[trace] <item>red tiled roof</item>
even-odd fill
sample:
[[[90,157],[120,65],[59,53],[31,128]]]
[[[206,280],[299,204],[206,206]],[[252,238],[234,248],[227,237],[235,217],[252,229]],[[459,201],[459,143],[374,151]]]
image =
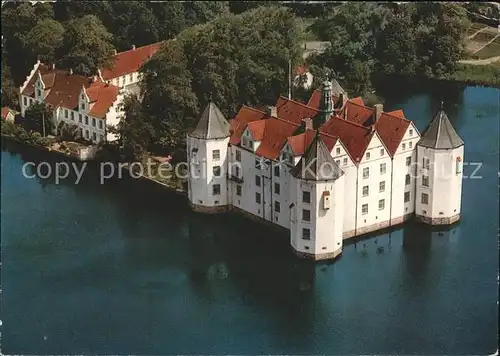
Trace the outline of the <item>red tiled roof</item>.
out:
[[[363,155],[373,135],[373,133],[370,128],[367,128],[352,122],[341,119],[337,117],[333,116],[320,128],[320,131],[334,137],[338,137],[344,145],[352,158],[355,162],[359,162]]]
[[[288,137],[287,141],[291,148],[295,156],[303,155],[312,142],[316,135],[316,130],[306,130],[306,132],[294,136]],[[327,135],[323,133],[320,133],[320,137],[327,147],[330,152],[337,141],[337,138]]]
[[[256,152],[257,155],[270,159],[277,159],[282,148],[286,142],[287,138],[293,134],[293,132],[297,130],[298,125],[280,119],[272,118],[267,118],[262,121],[265,121],[265,132],[260,144]]]
[[[307,106],[317,109],[319,109],[320,105],[321,98],[321,94],[322,94],[320,89],[316,89],[312,94],[307,104]],[[332,97],[334,105],[337,104],[337,103],[339,99],[337,96],[333,95],[332,96]]]
[[[300,75],[307,73],[308,71],[307,67],[303,66],[300,66],[296,68],[296,74],[297,76]]]
[[[46,86],[44,102],[49,105],[55,108],[59,106],[65,108],[73,110],[77,109],[78,105],[78,100],[82,87],[85,87],[92,104],[89,114],[96,117],[103,117],[111,105],[113,104],[117,97],[119,89],[118,87],[100,82],[93,82],[93,79],[77,75],[70,75],[67,71],[58,69],[53,70],[44,64],[40,64],[39,68],[33,75],[25,89],[23,90],[22,95],[34,97],[34,85],[38,77],[39,72]]]
[[[114,63],[111,69],[102,69],[101,72],[102,77],[105,81],[138,71],[142,64],[157,52],[161,46],[162,42],[160,42],[122,52],[115,55],[114,59]]]
[[[89,115],[97,117],[104,117],[109,109],[117,99],[119,88],[115,86],[106,84],[101,82],[95,82],[90,85],[86,90],[87,96],[89,97],[91,104]]]
[[[278,116],[280,119],[291,122],[297,124],[301,123],[302,119],[307,118],[312,118],[317,115],[318,111],[314,108],[308,106],[304,104],[281,96],[277,101],[276,105]]]
[[[406,118],[403,111],[401,110],[394,110],[396,111],[392,111],[387,114],[398,117],[402,119],[406,119]]]
[[[341,117],[349,121],[351,121],[364,126],[368,126],[373,115],[373,109],[367,107],[363,104],[359,104],[360,100],[362,102],[362,98],[355,98],[347,101],[345,106]]]
[[[252,135],[252,138],[257,141],[261,141],[263,139],[265,130],[265,125],[266,121],[264,120],[260,120],[252,122],[251,122],[247,125]]]
[[[246,106],[244,104],[236,115],[230,122],[231,129],[231,133],[230,143],[234,145],[239,144],[242,135],[248,123],[259,120],[265,117],[265,113],[261,111]]]
[[[375,124],[375,128],[390,154],[391,156],[395,156],[394,155],[409,125],[410,125],[410,121],[393,115],[389,113],[382,113],[379,118]]]
[[[2,107],[1,110],[1,115],[2,119],[6,119],[8,114],[9,114],[11,110],[9,109],[11,108],[6,107]]]

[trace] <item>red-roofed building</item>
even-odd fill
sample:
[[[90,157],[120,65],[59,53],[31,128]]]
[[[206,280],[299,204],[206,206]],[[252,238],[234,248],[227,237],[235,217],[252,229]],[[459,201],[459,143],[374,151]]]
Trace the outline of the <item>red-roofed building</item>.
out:
[[[160,49],[162,42],[156,43],[136,48],[135,46],[129,50],[115,54],[113,63],[111,68],[100,69],[98,74],[102,81],[112,84],[121,88],[130,89],[140,81],[139,68],[148,60]]]
[[[77,126],[82,137],[96,143],[105,140],[114,140],[115,136],[107,132],[107,127],[118,123],[121,114],[120,103],[124,99],[119,87],[103,82],[96,76],[90,78],[74,74],[70,71],[62,70],[42,64],[38,61],[20,89],[20,97],[21,115],[24,116],[27,109],[36,102],[45,102],[53,111],[54,115],[52,119],[56,127],[62,122]]]
[[[1,110],[1,114],[2,120],[7,121],[14,122],[16,113],[11,109],[7,107],[2,107]]]
[[[429,177],[417,178],[416,163],[423,160],[417,156],[417,143],[422,146],[419,132],[400,110],[384,112],[381,103],[368,108],[360,98],[349,99],[337,83],[325,81],[321,90],[314,91],[307,105],[279,96],[275,106],[260,110],[245,106],[225,125],[225,118],[211,121],[201,118],[194,133],[188,136],[190,159],[196,154],[197,160],[203,159],[207,164],[208,177],[190,180],[189,199],[194,209],[207,212],[231,210],[240,211],[290,230],[290,239],[293,250],[300,256],[316,259],[335,258],[342,250],[342,239],[360,235],[402,223],[414,215],[416,207],[423,204],[431,205],[429,193],[425,192]],[[462,142],[454,132],[448,119],[441,113],[427,132],[425,150],[436,147],[458,147]],[[417,179],[420,179],[422,196],[415,196]],[[208,133],[220,133],[209,140]],[[216,172],[223,172],[222,176],[215,177]],[[422,173],[428,175],[428,167]],[[443,155],[449,164],[453,163]]]

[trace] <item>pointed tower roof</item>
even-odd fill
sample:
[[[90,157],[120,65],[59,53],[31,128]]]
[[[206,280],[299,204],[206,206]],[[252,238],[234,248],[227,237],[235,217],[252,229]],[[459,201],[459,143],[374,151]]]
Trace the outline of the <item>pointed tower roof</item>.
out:
[[[338,97],[341,93],[342,94],[346,95],[346,92],[341,86],[335,78],[333,78],[331,82],[332,89],[332,94]]]
[[[344,173],[335,162],[331,156],[329,151],[319,134],[319,129],[311,144],[301,159],[296,166],[292,168],[291,173],[295,178],[299,179],[317,181],[334,181],[344,174]]]
[[[464,143],[453,127],[450,121],[442,108],[441,108],[433,119],[424,131],[418,144],[419,146],[436,149],[453,149],[462,146]]]
[[[224,116],[216,105],[211,101],[205,108],[196,127],[190,134],[191,138],[192,137],[203,139],[214,139],[225,138],[230,136],[230,125]]]

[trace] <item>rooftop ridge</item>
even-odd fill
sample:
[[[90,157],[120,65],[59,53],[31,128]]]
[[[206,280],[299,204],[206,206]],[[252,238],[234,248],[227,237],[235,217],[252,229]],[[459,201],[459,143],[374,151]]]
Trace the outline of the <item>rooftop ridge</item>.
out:
[[[329,119],[335,119],[340,120],[347,123],[355,126],[358,127],[362,128],[366,131],[370,131],[372,130],[368,127],[362,125],[355,122],[350,121],[345,119],[343,119],[335,115],[331,115],[333,116]],[[328,120],[327,122],[324,124],[328,124]]]
[[[311,109],[319,112],[319,110],[315,108],[301,102],[297,101],[293,99],[290,99],[281,95],[280,94],[280,98],[283,98],[284,100],[291,101],[300,105],[309,109]],[[315,89],[318,90],[320,89]]]
[[[380,114],[382,115],[386,115],[391,117],[394,118],[400,119],[401,121],[410,123],[413,121],[405,118],[402,118],[392,114],[389,113],[391,112],[386,112],[384,111]],[[403,110],[401,109],[400,109],[401,111]]]
[[[146,45],[140,47],[136,47],[134,50],[133,48],[125,51],[119,52],[118,52],[113,56],[115,57],[121,54],[127,53],[129,52],[136,51],[140,49],[156,45],[163,43],[165,41],[160,41],[158,42]]]

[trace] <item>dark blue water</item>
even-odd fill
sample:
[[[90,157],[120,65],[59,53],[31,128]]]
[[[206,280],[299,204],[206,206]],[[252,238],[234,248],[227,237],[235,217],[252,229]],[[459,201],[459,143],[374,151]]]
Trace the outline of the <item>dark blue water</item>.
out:
[[[11,144],[4,144],[1,155],[2,315],[2,353],[7,354],[414,354],[487,354],[496,351],[497,322],[499,113],[500,90],[488,88],[452,88],[446,91],[445,108],[465,143],[465,161],[481,163],[477,179],[464,179],[462,221],[451,228],[438,230],[411,224],[346,245],[342,258],[334,263],[312,264],[296,259],[288,248],[287,234],[232,215],[207,216],[190,213],[183,199],[148,183],[126,179],[101,185],[90,168],[80,184],[74,185],[74,178],[57,184],[51,179],[25,179],[21,173],[23,162],[46,159],[34,151]],[[400,88],[385,101],[386,109],[402,107],[421,131],[442,99],[434,92],[443,88],[428,88],[423,94],[407,93]],[[466,166],[464,174],[469,176],[476,166]]]

